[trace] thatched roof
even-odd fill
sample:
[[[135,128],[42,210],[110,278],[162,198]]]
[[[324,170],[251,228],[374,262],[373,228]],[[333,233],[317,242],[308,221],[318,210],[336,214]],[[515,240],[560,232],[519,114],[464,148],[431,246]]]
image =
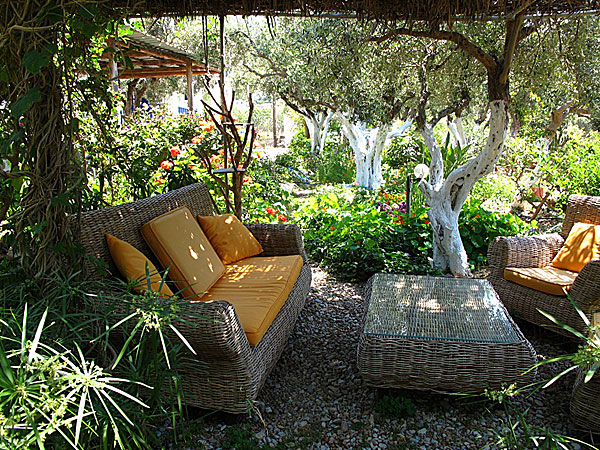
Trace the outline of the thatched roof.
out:
[[[401,20],[405,19],[416,20],[441,21],[475,18],[482,19],[497,18],[509,18],[522,11],[532,15],[556,15],[586,12],[599,10],[599,0],[107,0],[114,7],[126,7],[135,14],[149,13],[153,15],[281,15],[290,14],[313,15],[325,13],[329,15],[353,16],[391,20]]]
[[[131,62],[132,66],[124,67],[121,60],[118,65],[118,78],[123,79],[153,78],[169,76],[185,76],[189,67],[192,75],[200,75],[208,72],[205,64],[197,60],[195,56],[161,41],[154,37],[137,31],[127,35],[116,44],[125,51]],[[107,51],[100,59],[101,64],[106,67],[113,58],[112,54]],[[218,73],[211,69],[210,73]]]

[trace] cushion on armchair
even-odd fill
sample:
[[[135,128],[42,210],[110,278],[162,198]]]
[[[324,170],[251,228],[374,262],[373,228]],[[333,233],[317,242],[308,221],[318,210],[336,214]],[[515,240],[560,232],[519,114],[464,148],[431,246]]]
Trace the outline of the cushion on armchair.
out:
[[[198,216],[198,220],[204,232],[224,264],[230,264],[245,258],[255,256],[263,252],[261,245],[252,234],[239,220],[234,214],[225,214],[224,215],[204,216]]]
[[[504,268],[504,279],[511,281],[523,286],[543,292],[548,294],[560,296],[566,296],[565,290],[569,291],[578,274],[577,272],[570,271],[549,266],[541,268]]]
[[[183,295],[190,300],[202,297],[212,285],[216,283],[225,271],[223,264],[200,227],[196,219],[188,207],[183,206],[157,217],[144,225],[141,230],[144,238],[159,261],[164,268],[169,268],[169,276]]]
[[[600,225],[578,222],[573,225],[563,246],[550,264],[550,266],[557,268],[576,272],[580,272],[586,264],[595,259],[600,259]]]

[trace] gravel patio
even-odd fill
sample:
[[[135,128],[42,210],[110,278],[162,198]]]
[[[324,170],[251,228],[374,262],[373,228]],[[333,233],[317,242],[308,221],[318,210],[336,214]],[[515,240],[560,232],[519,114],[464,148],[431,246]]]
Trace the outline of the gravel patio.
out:
[[[313,287],[282,357],[269,377],[258,398],[257,409],[250,416],[235,416],[193,409],[189,411],[190,421],[180,429],[183,438],[176,444],[169,444],[173,448],[240,448],[247,449],[270,448],[341,449],[485,449],[500,448],[498,435],[505,427],[505,415],[503,406],[490,401],[415,391],[383,391],[364,386],[357,369],[356,356],[362,310],[362,284],[337,281],[319,268],[313,268]],[[567,375],[547,389],[538,391],[529,397],[522,395],[511,399],[523,413],[529,409],[526,416],[528,425],[543,427],[564,435],[573,436],[593,444],[593,438],[588,434],[575,430],[568,417],[569,397],[574,376]],[[535,348],[540,359],[572,352],[576,347],[564,338],[519,321],[519,326]],[[404,397],[414,404],[416,413],[411,417],[396,416],[375,410],[385,396],[395,397],[399,403]],[[560,363],[541,367],[539,379],[549,379],[561,369]],[[575,442],[572,448],[581,448]],[[166,438],[166,429],[161,432]]]

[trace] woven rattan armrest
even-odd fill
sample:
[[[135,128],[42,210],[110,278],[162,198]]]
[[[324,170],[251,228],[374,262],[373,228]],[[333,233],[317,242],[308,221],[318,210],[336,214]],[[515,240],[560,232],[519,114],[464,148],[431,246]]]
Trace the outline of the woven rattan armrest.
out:
[[[577,277],[570,291],[571,296],[582,310],[589,315],[600,311],[600,260],[592,260],[583,268]]]
[[[235,312],[234,306],[225,301],[214,301],[210,302],[196,302],[178,303],[180,309],[178,313],[181,319],[172,323],[181,334],[186,339],[202,361],[243,359],[251,357],[251,349],[241,324]],[[97,297],[92,310],[101,307],[108,311],[114,311],[118,315],[107,314],[115,319],[111,325],[131,312],[125,303],[119,301],[117,292],[106,291]],[[180,340],[169,328],[167,332],[175,343]]]
[[[557,233],[551,234],[532,236],[526,236],[498,237],[493,240],[488,249],[488,258],[490,270],[500,273],[507,267],[543,267],[549,264],[563,245],[564,239]]]
[[[299,255],[301,255],[305,261],[307,261],[301,232],[298,226],[293,224],[245,224],[246,226],[260,243],[264,251],[261,256]]]

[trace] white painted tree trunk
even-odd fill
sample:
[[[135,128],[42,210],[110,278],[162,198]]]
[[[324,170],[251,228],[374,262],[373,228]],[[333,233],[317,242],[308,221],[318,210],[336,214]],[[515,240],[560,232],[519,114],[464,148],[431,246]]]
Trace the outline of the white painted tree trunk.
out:
[[[325,144],[329,129],[330,121],[334,114],[332,111],[325,112],[324,110],[313,114],[307,113],[303,115],[309,134],[312,156],[318,156],[323,148]]]
[[[492,172],[497,161],[503,150],[508,122],[508,110],[505,102],[500,100],[491,102],[490,107],[490,124],[487,142],[481,152],[462,166],[451,172],[444,181],[444,166],[440,148],[434,137],[432,128],[427,125],[420,131],[432,156],[430,167],[429,180],[422,180],[419,185],[427,200],[430,205],[429,218],[433,231],[434,265],[444,271],[450,271],[454,276],[466,277],[471,275],[468,265],[467,256],[459,233],[458,220],[461,209],[475,183],[484,176]]]
[[[356,183],[363,187],[374,189],[380,188],[384,181],[382,173],[382,155],[386,142],[394,137],[402,135],[409,129],[412,124],[412,118],[392,130],[392,124],[384,124],[376,128],[368,129],[365,124],[361,122],[353,123],[343,113],[337,113],[342,123],[342,130],[354,152],[354,158],[356,166]]]

